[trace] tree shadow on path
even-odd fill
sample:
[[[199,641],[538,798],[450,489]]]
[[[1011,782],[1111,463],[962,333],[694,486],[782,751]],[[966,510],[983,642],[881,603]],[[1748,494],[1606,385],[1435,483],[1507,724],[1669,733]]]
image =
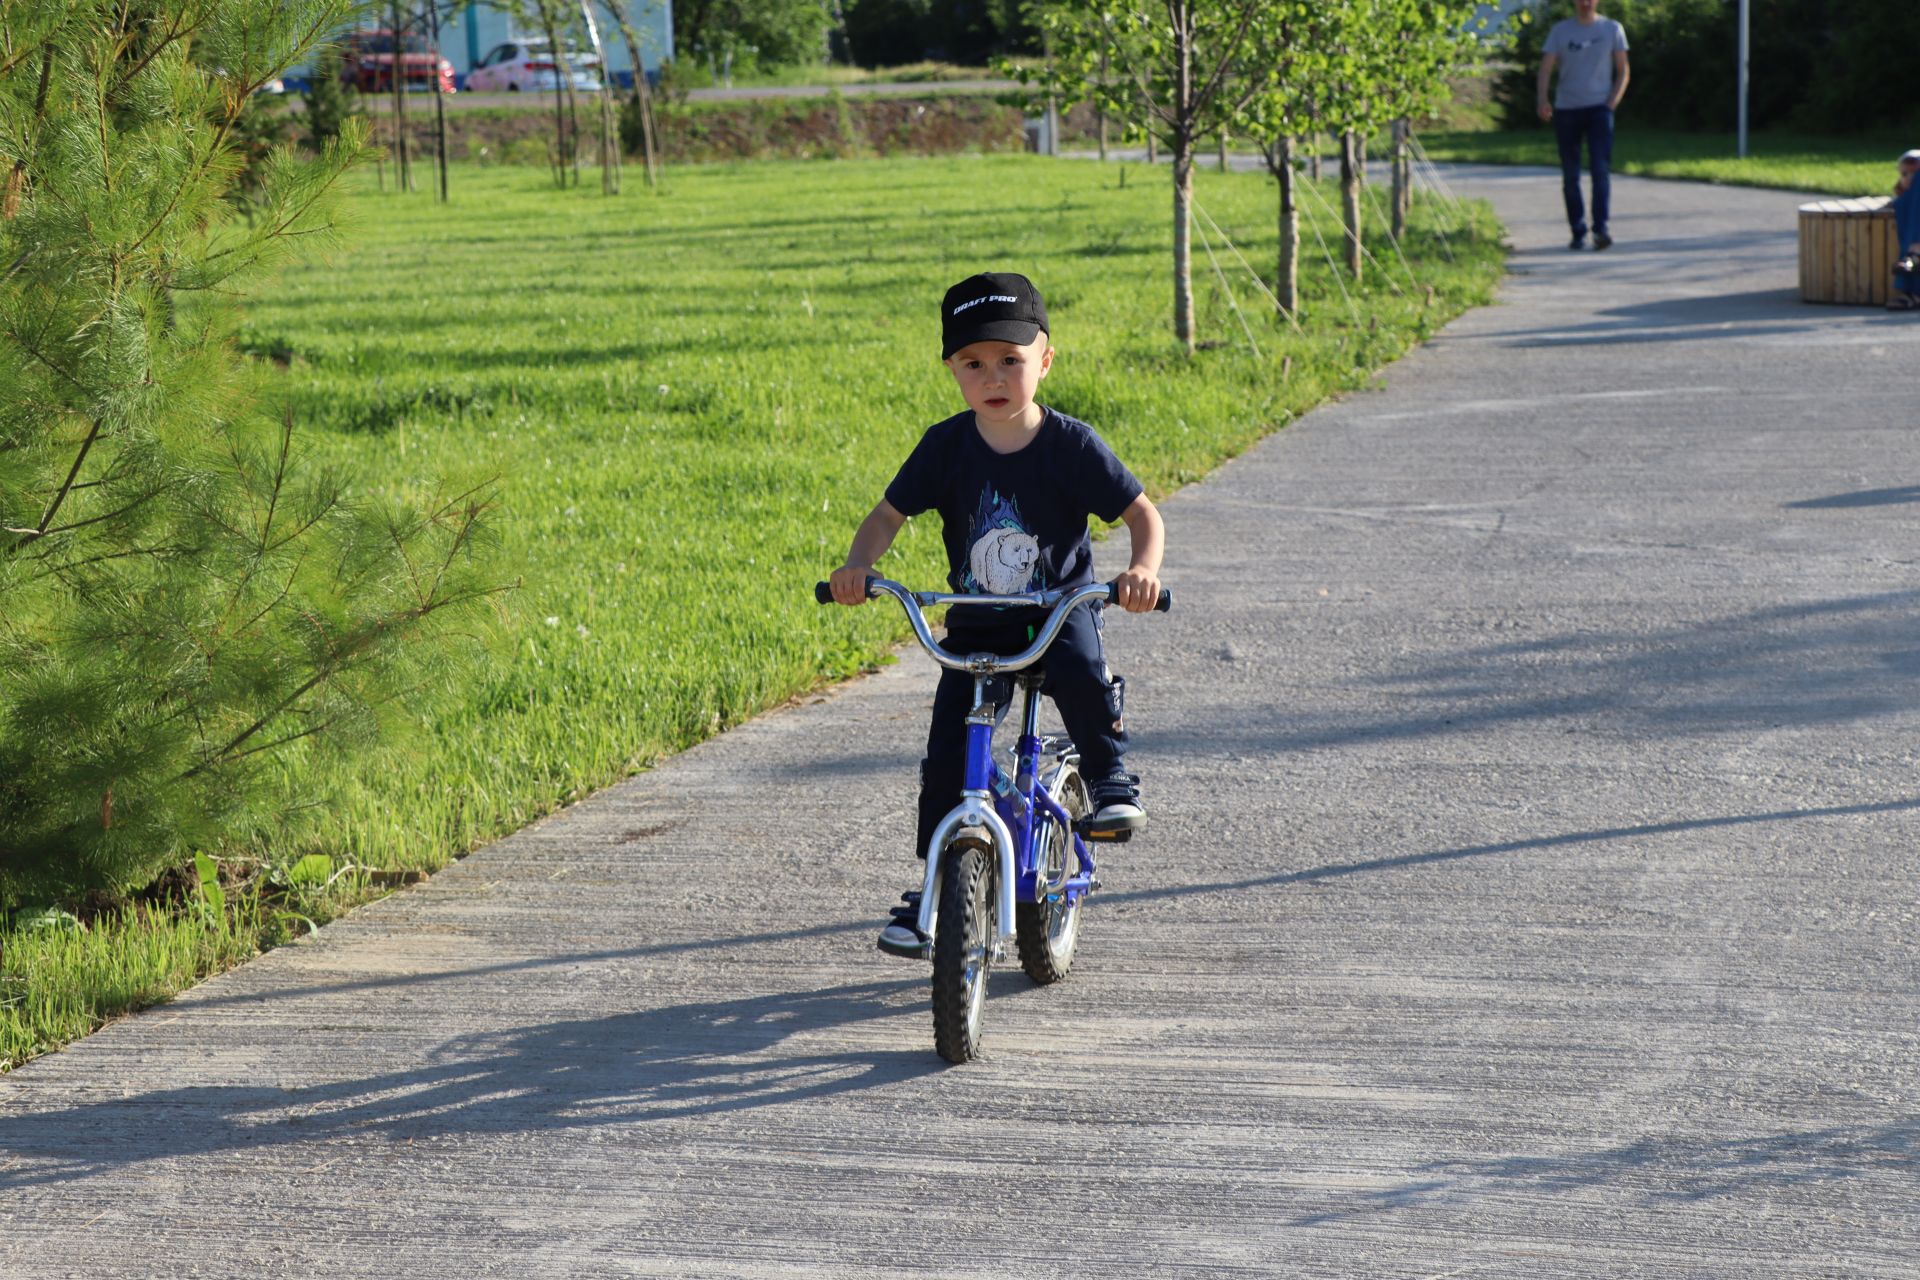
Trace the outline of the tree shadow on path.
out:
[[[1465,644],[1428,655],[1382,657],[1375,673],[1347,682],[1355,695],[1257,713],[1243,701],[1140,732],[1137,743],[1161,755],[1203,759],[1281,756],[1296,752],[1496,733],[1551,724],[1660,742],[1735,732],[1763,733],[1784,727],[1845,726],[1909,714],[1920,701],[1920,649],[1912,623],[1920,592],[1911,589],[1781,603],[1650,627],[1582,626],[1513,641]],[[1381,712],[1379,695],[1392,699]]]
[[[678,1005],[595,1018],[534,1025],[448,1040],[419,1066],[299,1087],[228,1084],[189,1086],[0,1116],[0,1192],[81,1179],[149,1161],[346,1138],[400,1140],[451,1135],[538,1133],[708,1117],[871,1089],[922,1077],[943,1067],[927,1048],[874,1051],[832,1047],[835,1033],[855,1024],[921,1011],[926,980],[918,978]],[[796,1036],[801,1043],[770,1052]]]
[[[1466,859],[1775,822],[1920,811],[1920,797],[1875,803],[1708,817],[1574,832],[1405,854],[1271,873],[1242,879],[1100,894],[1096,901],[1109,902],[1163,899],[1281,887],[1338,879],[1354,875],[1449,863]]]
[[[1836,1126],[1743,1138],[1654,1135],[1604,1150],[1433,1162],[1418,1168],[1399,1186],[1361,1193],[1348,1206],[1302,1216],[1294,1226],[1320,1226],[1404,1209],[1455,1208],[1485,1196],[1534,1199],[1613,1186],[1635,1189],[1649,1206],[1680,1206],[1740,1195],[1769,1199],[1794,1186],[1829,1187],[1837,1181],[1890,1176],[1910,1180],[1920,1174],[1920,1117],[1908,1115],[1873,1124]]]
[[[1849,509],[1875,506],[1898,505],[1920,502],[1920,485],[1902,486],[1854,491],[1820,498],[1809,499],[1783,504],[1784,508],[1808,510]]]

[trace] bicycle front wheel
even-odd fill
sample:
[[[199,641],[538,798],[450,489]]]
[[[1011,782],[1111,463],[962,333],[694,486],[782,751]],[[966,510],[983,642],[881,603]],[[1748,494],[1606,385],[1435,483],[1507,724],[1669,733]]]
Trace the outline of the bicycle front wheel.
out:
[[[979,1056],[982,1038],[983,1010],[996,930],[995,907],[996,862],[991,850],[977,843],[950,846],[943,859],[941,893],[933,950],[932,1002],[936,1049],[948,1062],[965,1063]]]

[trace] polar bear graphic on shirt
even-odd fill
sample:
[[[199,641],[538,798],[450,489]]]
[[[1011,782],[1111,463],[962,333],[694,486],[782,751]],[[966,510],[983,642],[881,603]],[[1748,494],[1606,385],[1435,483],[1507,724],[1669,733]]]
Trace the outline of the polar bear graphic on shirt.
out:
[[[1046,574],[1039,540],[1021,517],[1017,502],[990,488],[983,491],[969,530],[967,562],[962,576],[961,589],[974,594],[1008,595],[1046,588]]]
[[[973,580],[982,586],[987,594],[1001,595],[1016,594],[1025,591],[1039,557],[1039,546],[1035,536],[1018,529],[1002,527],[992,529],[973,543],[969,566]]]

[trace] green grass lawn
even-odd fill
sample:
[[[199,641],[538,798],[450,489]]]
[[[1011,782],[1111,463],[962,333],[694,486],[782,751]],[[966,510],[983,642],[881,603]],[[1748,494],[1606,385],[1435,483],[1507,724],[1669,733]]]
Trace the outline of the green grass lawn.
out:
[[[1895,178],[1895,159],[1915,142],[1889,134],[1842,137],[1770,132],[1751,134],[1748,159],[1737,159],[1734,134],[1702,134],[1635,127],[1630,112],[1623,112],[1618,124],[1613,161],[1616,173],[1855,196],[1887,194]],[[1525,165],[1559,165],[1555,141],[1549,125],[1531,129],[1420,133],[1420,140],[1434,160]]]
[[[937,356],[937,298],[953,279],[990,267],[1029,271],[1047,294],[1059,357],[1042,399],[1097,426],[1158,496],[1192,480],[1328,396],[1351,388],[1457,312],[1488,298],[1503,262],[1490,212],[1418,208],[1407,250],[1419,289],[1376,271],[1349,312],[1310,231],[1337,242],[1328,214],[1309,222],[1302,334],[1277,325],[1223,247],[1223,264],[1261,348],[1252,355],[1196,247],[1202,337],[1219,343],[1187,359],[1168,334],[1170,213],[1166,172],[1013,155],[881,162],[777,163],[673,170],[661,194],[603,198],[595,185],[557,193],[538,169],[455,169],[452,203],[373,193],[366,174],[341,246],[256,290],[244,338],[249,348],[285,363],[276,378],[311,449],[383,488],[418,493],[441,477],[498,478],[502,577],[520,576],[491,662],[452,696],[422,710],[429,725],[406,751],[331,775],[288,761],[289,784],[321,816],[276,848],[230,851],[282,859],[315,850],[377,868],[430,868],[806,689],[882,660],[903,629],[895,611],[820,609],[810,588],[839,562],[851,533],[924,427],[962,406]],[[57,1043],[246,949],[168,946],[166,977],[120,973],[102,995],[76,974],[92,961],[71,945],[0,937],[0,1063]],[[1275,247],[1274,185],[1262,176],[1201,172],[1197,198],[1254,264],[1269,272]],[[915,585],[942,577],[937,521],[913,521],[883,569]],[[1177,587],[1181,553],[1173,546],[1167,576]],[[136,935],[153,922],[98,925]]]

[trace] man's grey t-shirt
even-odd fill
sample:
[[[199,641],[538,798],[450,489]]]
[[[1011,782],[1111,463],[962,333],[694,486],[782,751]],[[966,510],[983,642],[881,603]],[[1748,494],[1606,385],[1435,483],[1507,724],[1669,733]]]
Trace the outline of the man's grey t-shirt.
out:
[[[1593,23],[1584,25],[1576,19],[1566,19],[1556,23],[1547,36],[1543,52],[1559,58],[1554,104],[1556,109],[1573,110],[1606,104],[1613,90],[1613,54],[1629,48],[1623,26],[1613,19],[1597,17]]]

